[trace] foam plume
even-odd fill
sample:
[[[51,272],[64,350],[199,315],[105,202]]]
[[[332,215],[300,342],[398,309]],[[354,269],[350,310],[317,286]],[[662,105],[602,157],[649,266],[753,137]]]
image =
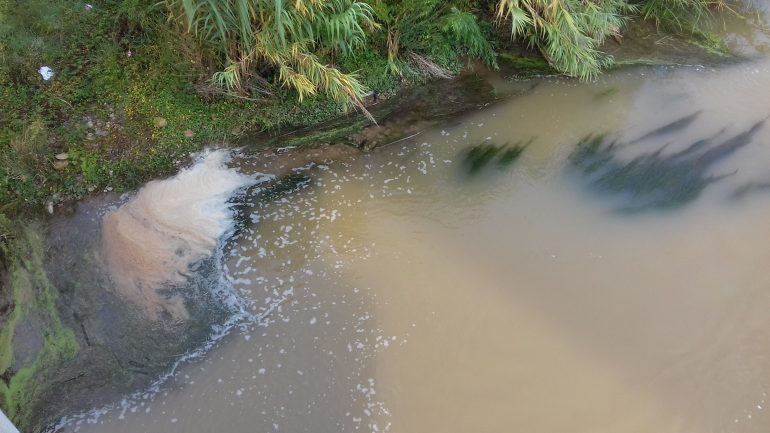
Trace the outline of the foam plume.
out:
[[[190,266],[211,256],[216,249],[220,238],[233,228],[233,216],[228,201],[239,190],[253,183],[252,179],[226,166],[230,154],[222,149],[203,152],[194,165],[167,179],[149,182],[129,201],[104,217],[102,231],[105,254],[110,274],[116,289],[121,295],[137,305],[152,318],[158,318],[164,311],[176,319],[186,319],[187,313],[181,298],[163,293],[164,289],[184,283],[190,275]]]

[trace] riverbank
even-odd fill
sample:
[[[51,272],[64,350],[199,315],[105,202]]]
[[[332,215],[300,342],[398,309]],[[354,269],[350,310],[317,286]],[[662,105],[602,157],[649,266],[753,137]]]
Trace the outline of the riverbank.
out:
[[[11,0],[4,0],[0,5],[7,17],[28,20],[27,26],[38,26],[37,34],[22,24],[15,39],[0,47],[7,59],[0,67],[0,177],[0,212],[10,215],[31,209],[44,210],[98,191],[128,191],[149,179],[169,174],[188,161],[189,154],[213,143],[231,143],[258,130],[271,135],[327,122],[345,114],[344,105],[322,94],[298,100],[294,92],[283,86],[271,86],[268,93],[249,95],[229,93],[211,84],[208,76],[214,71],[198,56],[192,36],[180,37],[160,10],[149,8],[141,1],[131,5],[83,5],[67,2],[49,10],[30,10],[27,15],[17,16]],[[370,107],[402,90],[442,76],[454,76],[470,64],[460,48],[432,61],[438,69],[412,67],[395,74],[376,34],[370,44],[357,55],[336,60],[335,65],[345,71],[357,71],[363,85],[372,93],[361,102]],[[563,73],[549,65],[540,52],[525,47],[523,41],[513,41],[504,25],[485,30],[498,55],[496,62],[512,75],[525,77]],[[723,43],[706,33],[676,35],[668,32],[659,36],[700,54],[724,53]],[[624,50],[620,36],[606,41],[603,50],[616,55]],[[14,51],[23,48],[26,38],[38,38],[40,43],[22,52]],[[652,23],[642,27],[644,34],[661,33]],[[40,68],[49,68],[53,75],[47,79],[40,74]],[[371,124],[361,115],[357,129]],[[668,49],[668,43],[654,47],[662,52]],[[633,33],[640,28],[635,25],[625,30]]]

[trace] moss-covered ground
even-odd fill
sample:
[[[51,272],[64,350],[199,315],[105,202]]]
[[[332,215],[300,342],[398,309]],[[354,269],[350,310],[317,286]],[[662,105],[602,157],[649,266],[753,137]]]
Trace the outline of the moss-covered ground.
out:
[[[37,393],[43,388],[47,379],[45,372],[47,368],[74,358],[79,350],[73,331],[62,323],[57,307],[58,293],[49,280],[43,265],[44,254],[41,228],[31,223],[16,233],[19,237],[10,241],[5,244],[3,254],[9,258],[8,273],[10,296],[13,308],[0,329],[0,375],[3,379],[0,383],[0,402],[8,417],[21,425],[28,426],[35,425],[35,408],[33,403],[37,400]],[[18,359],[15,352],[15,346],[24,336],[19,337],[18,326],[26,320],[34,317],[35,332],[43,338],[39,349],[28,355],[27,359]]]

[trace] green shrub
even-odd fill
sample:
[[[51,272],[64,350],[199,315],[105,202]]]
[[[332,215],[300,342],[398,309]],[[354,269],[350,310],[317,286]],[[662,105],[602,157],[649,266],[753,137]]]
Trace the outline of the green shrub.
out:
[[[461,10],[450,2],[435,0],[372,0],[371,3],[378,21],[382,26],[383,37],[379,37],[386,51],[389,71],[397,75],[414,75],[419,73],[445,77],[450,74],[446,67],[451,67],[459,55],[465,54],[482,60],[490,66],[496,67],[496,55],[485,33],[472,13]]]
[[[323,62],[317,53],[347,55],[363,45],[366,34],[363,27],[374,27],[371,8],[365,3],[354,0],[333,0],[321,2],[306,0],[287,2],[280,0],[166,0],[166,4],[174,19],[181,19],[194,34],[216,54],[221,70],[213,74],[213,82],[232,91],[267,82],[264,75],[271,74],[283,85],[296,90],[300,101],[321,92],[344,105],[355,105],[366,112],[360,99],[367,91],[355,74],[347,74]]]
[[[619,35],[630,14],[638,10],[637,6],[621,0],[500,0],[497,9],[497,20],[510,22],[511,33],[512,37],[520,37],[539,50],[554,68],[566,74],[584,79],[593,78],[604,68],[611,64],[612,60],[598,49],[608,36]]]
[[[711,9],[723,9],[726,5],[724,0],[646,0],[642,3],[641,10],[642,16],[646,19],[655,21],[657,25],[680,31],[686,30],[696,32],[702,32],[702,28],[704,24],[712,15]]]

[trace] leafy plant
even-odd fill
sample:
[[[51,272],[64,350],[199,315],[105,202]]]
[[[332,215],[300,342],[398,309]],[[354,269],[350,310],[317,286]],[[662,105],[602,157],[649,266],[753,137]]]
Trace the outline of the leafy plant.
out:
[[[629,3],[625,0],[499,0],[496,15],[499,22],[510,22],[511,36],[524,39],[532,46],[538,48],[554,68],[570,75],[585,79],[590,79],[596,76],[601,69],[611,64],[612,58],[600,52],[599,47],[608,36],[619,36],[622,28],[628,19],[628,14],[638,11],[638,6]]]
[[[471,56],[479,59],[483,61],[488,65],[496,67],[496,54],[486,37],[482,32],[476,18],[472,13],[460,11],[455,6],[441,19],[441,28],[442,32],[448,40],[456,46],[465,48]]]
[[[701,28],[703,23],[712,16],[711,8],[718,9],[726,8],[727,6],[724,0],[647,0],[642,4],[641,13],[645,19],[654,20],[657,25],[672,28],[679,30],[687,30],[698,33],[702,32]]]
[[[318,54],[333,56],[337,54],[348,55],[356,48],[362,46],[366,36],[365,27],[375,28],[370,5],[356,0],[299,0],[288,2],[281,0],[165,0],[173,19],[183,20],[191,32],[214,50],[222,69],[213,75],[213,82],[231,91],[243,89],[253,82],[267,83],[266,76],[274,76],[281,85],[297,90],[299,102],[320,92],[347,107],[354,105],[366,113],[360,98],[367,92],[355,74],[347,74],[321,60]]]
[[[372,5],[377,19],[384,26],[389,72],[398,75],[411,72],[413,66],[428,75],[448,76],[447,72],[439,65],[449,59],[454,60],[458,54],[466,53],[472,57],[481,59],[490,66],[497,67],[496,54],[474,15],[448,3],[437,0],[373,0]]]

